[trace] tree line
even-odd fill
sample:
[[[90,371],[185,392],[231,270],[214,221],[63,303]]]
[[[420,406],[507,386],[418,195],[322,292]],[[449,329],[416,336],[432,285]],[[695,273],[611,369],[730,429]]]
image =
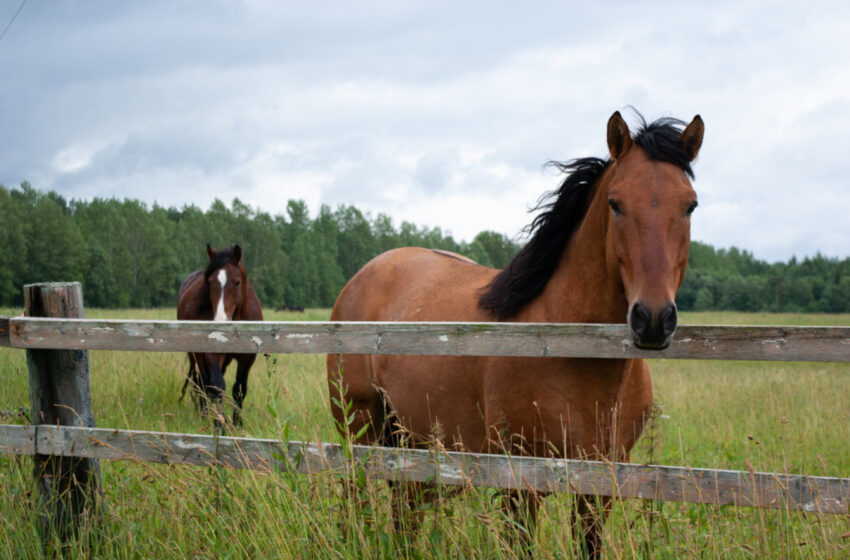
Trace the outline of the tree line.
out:
[[[180,209],[148,205],[133,199],[68,200],[54,192],[41,193],[26,182],[10,190],[0,184],[0,242],[3,248],[0,269],[0,306],[20,306],[23,284],[53,281],[82,281],[87,306],[113,308],[176,307],[178,289],[185,276],[207,264],[206,243],[218,249],[237,242],[243,247],[243,260],[256,293],[266,308],[285,304],[312,307],[331,307],[346,281],[373,256],[393,248],[411,245],[438,248],[463,254],[487,266],[503,267],[519,248],[504,235],[488,231],[480,232],[470,243],[459,242],[437,227],[423,227],[404,221],[397,228],[390,216],[379,214],[373,218],[353,206],[321,207],[317,216],[310,216],[304,201],[289,200],[285,215],[270,215],[234,199],[229,207],[217,199],[206,212],[191,204]]]
[[[686,277],[677,295],[677,305],[684,310],[732,310],[741,311],[842,313],[850,312],[850,258],[843,259],[829,258],[820,254],[799,260],[794,256],[786,262],[769,263],[755,258],[750,252],[733,247],[729,249],[716,249],[706,244],[692,241]]]
[[[287,304],[309,307],[330,307],[347,280],[372,257],[388,249],[405,246],[421,246],[457,252],[487,266],[503,268],[521,246],[506,236],[492,231],[482,231],[470,242],[458,241],[438,227],[424,227],[404,221],[397,228],[390,216],[365,214],[353,206],[323,207],[312,217],[304,201],[289,200],[285,213],[274,216],[234,199],[229,207],[218,199],[205,211],[191,204],[180,209],[149,205],[133,199],[68,200],[53,191],[42,193],[26,182],[10,190],[0,184],[0,306],[21,306],[21,286],[30,283],[52,281],[82,281],[87,306],[110,308],[176,307],[176,293],[185,275],[206,265],[206,243],[220,249],[236,242],[243,247],[243,260],[258,296],[266,308]],[[681,310],[793,311],[798,312],[850,312],[850,259],[831,259],[821,255],[769,264],[738,248],[716,249],[704,243],[692,242],[688,271],[676,300]]]

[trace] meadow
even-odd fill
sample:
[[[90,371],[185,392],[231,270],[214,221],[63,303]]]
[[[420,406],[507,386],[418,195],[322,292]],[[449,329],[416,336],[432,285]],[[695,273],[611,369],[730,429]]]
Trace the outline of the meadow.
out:
[[[330,473],[311,476],[138,463],[131,461],[102,462],[104,510],[90,550],[82,540],[63,551],[68,558],[517,558],[521,552],[513,547],[515,527],[501,514],[499,493],[491,489],[476,489],[440,498],[440,507],[424,507],[423,529],[415,534],[397,533],[393,526],[389,494],[383,481],[363,479],[357,486],[358,501],[346,499],[341,477]],[[850,364],[664,360],[651,360],[657,408],[631,459],[635,462],[850,477]],[[604,558],[850,558],[850,517],[820,516],[790,511],[624,500],[616,502],[604,528]],[[90,356],[94,409],[98,426],[142,430],[212,433],[211,422],[199,417],[190,399],[178,400],[188,362],[184,353],[92,352]],[[339,441],[329,410],[323,355],[260,355],[250,376],[242,428],[233,435],[313,441]],[[32,558],[43,556],[35,521],[30,457],[0,457],[0,558]],[[557,495],[546,498],[534,543],[537,558],[575,558],[578,552],[569,527],[571,496]],[[25,351],[0,347],[0,423],[25,423],[29,404]],[[850,315],[708,313],[681,313],[681,324],[769,324],[850,326]],[[172,319],[174,310],[88,310],[88,318]],[[329,311],[313,308],[305,313],[266,312],[267,320],[325,320]],[[21,310],[0,309],[0,314],[15,315]]]

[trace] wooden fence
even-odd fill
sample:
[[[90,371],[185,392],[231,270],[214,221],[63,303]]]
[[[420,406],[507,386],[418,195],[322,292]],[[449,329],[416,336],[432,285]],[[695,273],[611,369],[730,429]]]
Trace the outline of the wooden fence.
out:
[[[212,322],[96,320],[58,317],[83,317],[80,285],[29,285],[25,294],[26,317],[0,317],[0,346],[27,349],[33,405],[31,426],[0,425],[0,453],[31,455],[60,472],[36,478],[46,496],[58,478],[77,468],[76,480],[86,481],[78,503],[98,498],[99,460],[129,459],[172,464],[214,465],[274,471],[313,472],[343,468],[351,462],[340,445],[95,428],[88,392],[88,350],[119,350],[180,352],[345,353],[526,356],[551,357],[654,358],[850,362],[850,327],[763,327],[679,326],[673,344],[663,352],[635,349],[625,325],[484,323]],[[547,492],[568,492],[695,503],[797,509],[810,512],[850,514],[850,479],[801,475],[512,456],[353,446],[353,458],[373,476],[396,480],[435,481],[455,485],[532,489]],[[78,384],[68,405],[59,386],[66,387]],[[62,407],[74,410],[60,418],[55,414]],[[56,460],[77,461],[56,466]],[[66,356],[54,362],[48,356]],[[74,504],[62,506],[74,512]]]

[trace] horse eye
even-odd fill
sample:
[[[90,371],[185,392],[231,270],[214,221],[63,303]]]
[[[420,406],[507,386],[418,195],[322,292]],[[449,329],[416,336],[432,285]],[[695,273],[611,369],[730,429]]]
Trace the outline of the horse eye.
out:
[[[608,199],[608,204],[616,216],[620,216],[622,215],[622,211],[618,203],[613,199]]]
[[[686,211],[686,216],[690,217],[696,208],[697,208],[698,204],[695,200],[694,202],[690,203]]]

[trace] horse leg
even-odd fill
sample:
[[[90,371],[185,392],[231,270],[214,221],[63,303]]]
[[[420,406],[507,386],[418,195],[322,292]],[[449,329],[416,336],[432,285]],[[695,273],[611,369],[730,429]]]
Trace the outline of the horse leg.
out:
[[[384,423],[384,405],[380,394],[371,381],[369,373],[369,356],[359,355],[343,355],[327,355],[328,386],[332,413],[336,429],[344,439],[346,445],[380,442]],[[341,479],[341,511],[349,512],[340,519],[339,527],[343,534],[348,534],[356,524],[362,510],[368,499],[361,490],[356,477]],[[355,465],[351,464],[353,476]]]
[[[215,429],[220,430],[224,427],[219,417],[220,415],[216,404],[220,402],[225,391],[226,385],[223,376],[223,370],[222,365],[224,360],[224,356],[220,354],[205,353],[203,356],[205,367],[204,375],[202,375],[203,381],[204,400],[207,400],[213,412]]]
[[[366,444],[379,441],[383,435],[387,408],[386,399],[380,390],[373,383],[369,374],[368,355],[350,355],[343,358],[338,355],[328,355],[328,383],[332,412],[338,432],[346,438],[352,438],[351,443]]]
[[[195,392],[197,410],[200,415],[204,417],[207,413],[208,401],[208,388],[210,377],[210,365],[206,354],[195,354],[195,366],[193,384],[193,388]]]
[[[243,404],[247,389],[248,376],[251,368],[256,358],[256,354],[241,354],[236,356],[237,368],[236,378],[233,386],[232,393],[235,407],[233,413],[233,424],[236,426],[242,426],[241,413]]]
[[[575,495],[576,502],[573,511],[573,535],[580,544],[588,559],[595,560],[601,558],[602,544],[601,532],[603,527],[605,514],[610,510],[612,502],[611,498],[592,495]]]
[[[503,495],[502,507],[509,520],[514,526],[508,528],[508,540],[519,552],[520,557],[533,557],[534,540],[537,522],[537,517],[543,496],[535,492],[524,490],[511,490]]]
[[[222,358],[220,354],[204,354],[205,367],[205,372],[203,388],[206,395],[211,402],[216,402],[220,401],[226,389],[226,385],[223,377]]]
[[[188,353],[189,363],[189,368],[186,374],[186,378],[184,382],[178,402],[182,402],[188,388],[192,400],[195,406],[196,410],[201,411],[202,401],[199,397],[199,392],[201,391],[202,381],[201,364],[194,352]]]

